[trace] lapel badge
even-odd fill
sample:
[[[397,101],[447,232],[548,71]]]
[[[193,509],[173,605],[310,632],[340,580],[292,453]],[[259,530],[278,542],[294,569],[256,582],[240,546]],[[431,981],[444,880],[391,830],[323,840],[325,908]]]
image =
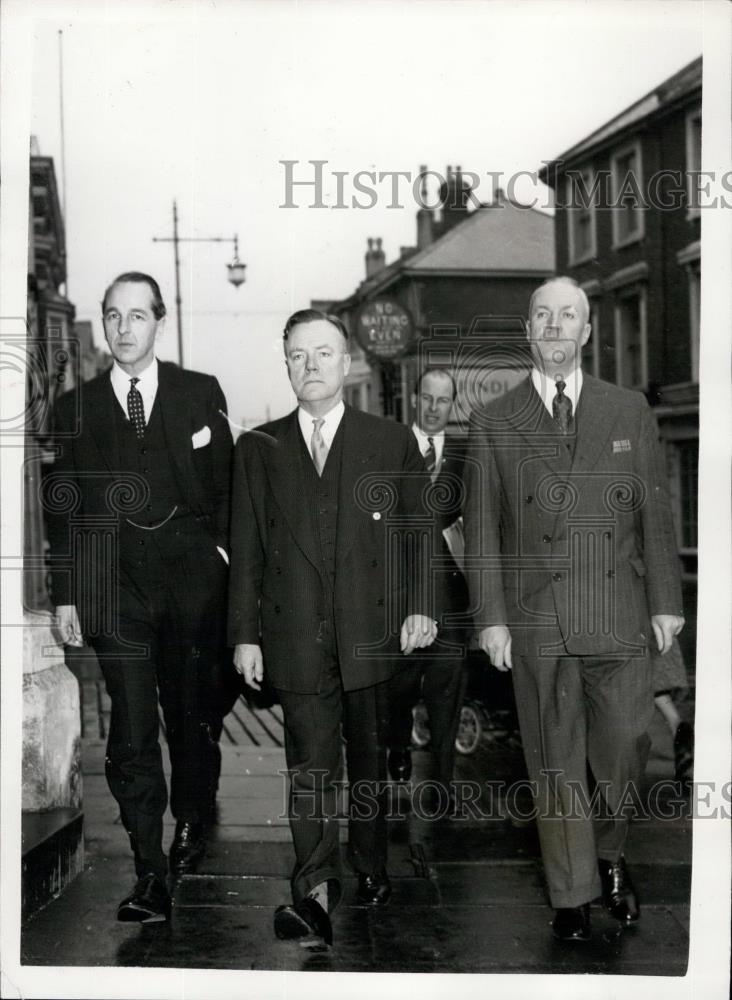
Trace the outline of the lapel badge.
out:
[[[621,439],[613,441],[613,452],[614,454],[622,452],[631,452],[631,443],[629,439]]]

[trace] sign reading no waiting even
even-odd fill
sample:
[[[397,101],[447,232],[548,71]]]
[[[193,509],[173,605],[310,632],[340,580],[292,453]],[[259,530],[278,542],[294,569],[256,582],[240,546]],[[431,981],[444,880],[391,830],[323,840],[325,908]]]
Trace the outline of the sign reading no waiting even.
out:
[[[395,299],[391,297],[380,297],[361,304],[356,313],[355,320],[355,331],[357,340],[367,354],[377,360],[392,360],[402,355],[411,343],[414,336],[414,325],[409,311]]]

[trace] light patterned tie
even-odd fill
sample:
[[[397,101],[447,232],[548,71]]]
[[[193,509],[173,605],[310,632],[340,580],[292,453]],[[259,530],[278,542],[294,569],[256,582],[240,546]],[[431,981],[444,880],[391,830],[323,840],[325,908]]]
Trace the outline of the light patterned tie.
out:
[[[127,406],[129,418],[135,430],[138,439],[144,438],[146,424],[143,401],[140,393],[136,386],[140,380],[136,376],[130,379],[131,386],[127,396]]]
[[[562,435],[568,434],[570,429],[572,418],[572,403],[571,399],[563,394],[567,384],[561,379],[556,382],[556,394],[552,402],[552,410],[554,419]]]
[[[313,432],[311,440],[311,453],[316,470],[319,476],[321,476],[325,465],[328,453],[328,447],[322,435],[321,429],[324,423],[324,418],[313,419]]]

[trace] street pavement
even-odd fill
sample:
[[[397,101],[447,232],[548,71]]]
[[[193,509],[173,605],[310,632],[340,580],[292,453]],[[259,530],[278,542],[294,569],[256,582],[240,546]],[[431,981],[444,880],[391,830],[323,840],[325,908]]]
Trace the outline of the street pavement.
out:
[[[389,906],[375,911],[355,904],[355,877],[346,880],[344,900],[333,919],[335,943],[329,951],[314,952],[275,938],[272,928],[273,909],[288,900],[293,854],[285,814],[284,757],[279,710],[250,711],[242,699],[226,726],[218,822],[212,829],[206,855],[196,875],[183,877],[175,886],[172,921],[146,926],[116,923],[114,910],[135,882],[129,846],[104,777],[104,741],[89,726],[83,744],[84,798],[86,848],[84,873],[22,928],[22,963],[35,966],[87,966],[364,972],[587,973],[683,977],[688,957],[692,826],[685,803],[668,783],[673,774],[671,739],[659,717],[654,719],[652,752],[641,803],[654,796],[673,818],[648,817],[635,821],[625,853],[642,902],[642,917],[637,926],[622,931],[597,902],[592,908],[593,938],[584,946],[555,943],[544,881],[520,749],[511,733],[488,731],[476,753],[458,758],[455,777],[481,793],[466,819],[416,817],[428,800],[419,798],[420,781],[427,775],[428,753],[415,750],[412,792],[394,787],[389,866],[394,892]],[[166,841],[173,838],[173,820],[166,816]]]

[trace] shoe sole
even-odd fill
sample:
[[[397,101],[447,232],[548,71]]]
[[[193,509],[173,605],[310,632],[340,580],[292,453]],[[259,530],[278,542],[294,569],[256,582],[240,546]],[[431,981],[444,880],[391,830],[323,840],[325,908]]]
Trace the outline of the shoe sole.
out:
[[[117,916],[117,920],[121,922],[152,923],[165,922],[170,919],[170,914],[166,912],[156,912],[144,910],[134,907],[127,907],[118,911]]]
[[[297,914],[293,909],[289,908],[275,913],[274,928],[276,937],[281,940],[293,940],[303,938],[310,936],[314,937],[311,926]]]

